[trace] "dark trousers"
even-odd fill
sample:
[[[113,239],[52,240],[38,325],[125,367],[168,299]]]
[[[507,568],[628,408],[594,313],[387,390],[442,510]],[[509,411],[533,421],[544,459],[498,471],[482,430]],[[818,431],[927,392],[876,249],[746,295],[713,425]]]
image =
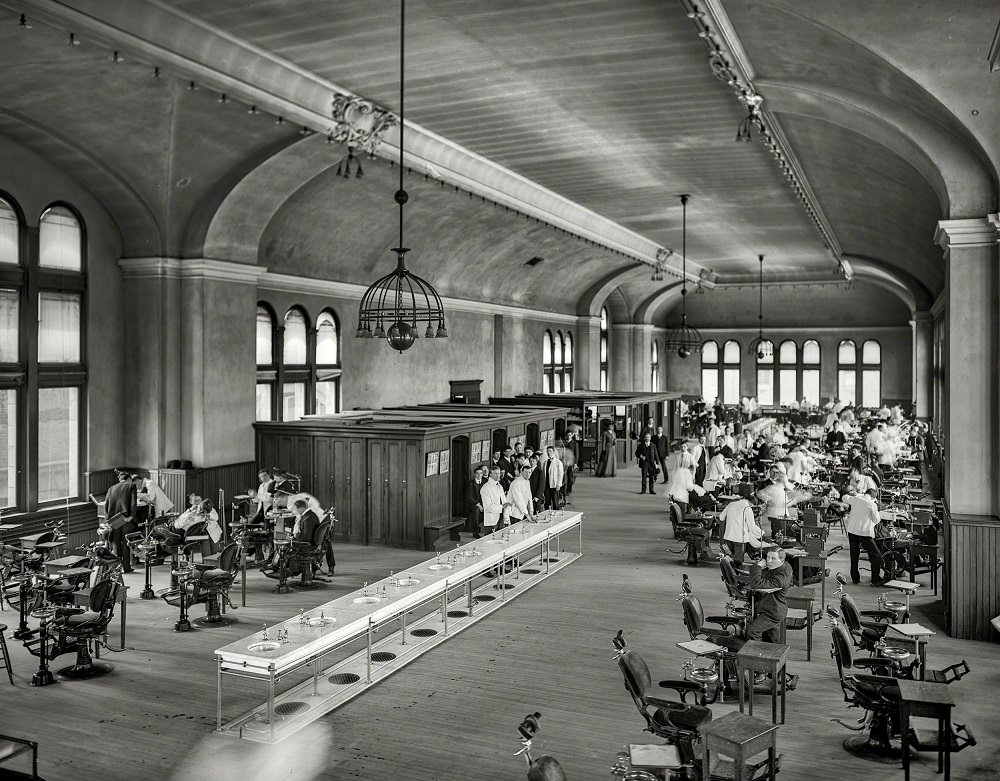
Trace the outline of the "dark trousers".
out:
[[[545,491],[545,509],[559,509],[560,505],[560,488],[555,488],[547,487]]]
[[[133,570],[132,557],[132,553],[125,539],[126,535],[134,531],[134,526],[130,521],[117,529],[112,530],[109,537],[113,553],[121,560],[124,572],[129,572]]]
[[[335,554],[332,541],[328,535],[324,544],[325,552],[325,556],[330,574],[333,574],[336,565]]]
[[[662,482],[667,484],[668,480],[668,474],[666,464],[666,456],[659,456],[658,458],[659,464],[663,478]]]
[[[642,492],[647,492],[647,482],[649,493],[655,492],[656,476],[656,472],[652,464],[647,468],[641,468],[641,488]]]
[[[868,555],[871,568],[871,576],[873,581],[880,580],[882,556],[873,538],[848,533],[850,552],[850,560],[852,581],[856,584],[860,582],[859,559],[862,546]]]
[[[567,468],[565,473],[564,486],[564,496],[569,497],[572,493],[573,487],[575,480],[575,468]]]
[[[769,643],[779,643],[783,642],[783,634],[781,625],[784,621],[784,616],[777,618],[773,616],[765,614],[758,614],[751,623],[747,630],[748,639],[753,640],[757,640]]]
[[[482,513],[477,506],[473,506],[469,512],[466,525],[465,531],[474,534],[478,535],[482,519]]]

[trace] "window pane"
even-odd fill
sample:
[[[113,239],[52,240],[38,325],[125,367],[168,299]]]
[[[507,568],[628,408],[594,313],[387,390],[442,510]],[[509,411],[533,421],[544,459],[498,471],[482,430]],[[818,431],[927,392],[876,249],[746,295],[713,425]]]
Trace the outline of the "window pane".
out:
[[[551,370],[543,375],[543,394],[552,394],[552,379]]]
[[[600,363],[607,363],[608,357],[608,345],[606,336],[602,335],[600,341]]]
[[[602,308],[600,316],[600,330],[605,332],[608,328],[608,314],[606,308]]]
[[[863,343],[862,352],[862,362],[866,364],[881,364],[881,353],[880,344],[876,341],[870,340]]]
[[[307,363],[306,350],[306,324],[304,315],[298,310],[292,309],[286,314],[284,324],[284,365],[303,365]]]
[[[16,505],[17,441],[17,392],[13,389],[2,389],[0,393],[0,507],[11,507]]]
[[[305,413],[305,383],[292,383],[283,385],[283,396],[282,400],[283,416],[283,421],[292,421],[300,419]]]
[[[718,363],[719,357],[719,352],[717,343],[713,341],[708,341],[703,344],[702,351],[702,364],[714,364]]]
[[[811,403],[818,405],[820,402],[820,371],[815,369],[810,369],[802,371],[803,394],[803,398]]]
[[[740,369],[725,369],[723,373],[724,378],[723,389],[723,404],[738,404],[740,400],[739,386],[740,384]]]
[[[65,208],[56,206],[49,209],[41,216],[39,228],[39,266],[67,270],[80,271],[82,267],[82,238],[79,224],[72,212]]]
[[[600,391],[608,391],[607,375],[607,371],[605,369],[601,369],[600,374]]]
[[[78,494],[79,450],[79,388],[43,388],[39,390],[38,427],[38,501],[45,502],[69,497],[74,499]]]
[[[655,392],[659,390],[659,368],[656,366],[654,366],[651,371],[651,390]]]
[[[573,341],[571,333],[566,333],[564,340],[564,364],[568,366],[573,364]]]
[[[339,408],[338,399],[338,390],[339,382],[335,380],[333,381],[327,381],[317,382],[316,387],[316,414],[333,414],[337,412]]]
[[[651,346],[651,363],[658,363],[658,342],[654,340]]]
[[[820,347],[818,342],[814,340],[809,340],[804,343],[803,348],[802,360],[804,364],[815,365],[820,363]]]
[[[723,362],[729,364],[739,364],[741,359],[740,352],[740,346],[738,342],[731,340],[725,343],[723,354]]]
[[[553,376],[553,393],[562,393],[562,376],[560,372],[556,372]]]
[[[796,400],[796,370],[792,369],[781,369],[779,372],[779,404],[783,405],[790,404]]]
[[[774,373],[772,369],[758,369],[757,374],[757,390],[756,394],[759,405],[770,406],[774,404]]]
[[[338,337],[336,321],[330,312],[322,312],[319,316],[317,324],[316,363],[322,365],[335,365],[339,363],[338,348]]]
[[[717,369],[702,369],[702,394],[703,398],[710,402],[719,396],[719,374]]]
[[[271,316],[266,308],[258,306],[257,309],[256,342],[256,363],[259,365],[269,365],[273,363],[273,324]]]
[[[773,364],[774,360],[774,348],[773,343],[768,340],[763,341],[765,342],[761,342],[761,347],[765,346],[770,347],[770,350],[765,353],[763,357],[757,357],[757,362],[761,364]]]
[[[7,290],[0,290],[0,363],[16,363],[18,359],[19,310],[19,296],[17,291]]]
[[[563,385],[564,392],[569,392],[573,390],[573,376],[572,371],[566,370],[563,374],[564,378]]]
[[[879,407],[881,403],[880,380],[880,370],[864,370],[862,373],[862,406],[875,408]]]
[[[562,364],[563,347],[561,334],[557,332],[554,338],[553,361],[557,366]]]
[[[19,226],[16,211],[4,200],[0,198],[0,263],[13,264],[19,264]]]
[[[39,293],[39,326],[38,359],[40,363],[79,363],[81,358],[80,351],[80,296],[75,294]]]
[[[543,337],[543,364],[548,365],[552,363],[552,336],[550,332],[546,331]]]
[[[838,350],[838,363],[848,365],[856,363],[856,350],[854,342],[850,340],[845,340],[840,343]]]
[[[797,359],[796,349],[796,345],[793,341],[787,340],[782,342],[779,349],[779,363],[790,364],[796,363]]]
[[[271,404],[272,396],[272,386],[269,384],[256,384],[256,412],[255,419],[258,421],[268,421],[272,420]]]
[[[853,403],[857,400],[856,385],[856,374],[854,370],[840,370],[838,373],[838,397],[842,402],[849,403]]]

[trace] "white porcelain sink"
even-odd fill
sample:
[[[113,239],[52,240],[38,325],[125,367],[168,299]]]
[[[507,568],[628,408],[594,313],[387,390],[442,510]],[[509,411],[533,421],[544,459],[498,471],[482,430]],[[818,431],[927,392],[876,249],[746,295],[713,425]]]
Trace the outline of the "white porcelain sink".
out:
[[[472,549],[460,551],[459,550],[458,555],[464,557],[472,557],[481,556],[482,554],[480,551]]]
[[[306,620],[307,626],[314,627],[320,627],[334,624],[337,620],[335,618],[327,617],[313,617]]]
[[[428,569],[433,570],[431,571],[449,570],[453,568],[450,564],[437,563],[430,565]]]
[[[372,604],[377,603],[381,601],[379,597],[375,596],[362,596],[354,599],[353,602],[356,604]]]
[[[276,650],[281,647],[281,643],[274,641],[260,641],[249,644],[248,650],[252,652],[268,652]]]
[[[414,586],[422,582],[418,579],[409,577],[397,579],[397,585],[401,587],[409,587]]]

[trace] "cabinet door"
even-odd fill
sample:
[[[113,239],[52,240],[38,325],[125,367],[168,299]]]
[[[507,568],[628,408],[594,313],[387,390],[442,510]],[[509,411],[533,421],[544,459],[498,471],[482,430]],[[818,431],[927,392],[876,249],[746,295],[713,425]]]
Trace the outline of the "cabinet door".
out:
[[[420,444],[408,441],[405,445],[405,463],[402,484],[404,527],[403,545],[408,548],[423,549],[423,530],[424,514],[423,501],[424,465],[423,450]]]
[[[388,478],[386,452],[387,444],[380,441],[369,441],[368,446],[368,478],[367,482],[368,506],[367,544],[384,544],[387,536],[388,518]]]
[[[312,492],[324,509],[336,507],[336,499],[334,493],[334,479],[335,471],[334,454],[330,437],[316,436],[313,441],[313,453]]]
[[[388,455],[387,466],[384,483],[386,487],[387,499],[387,513],[384,528],[386,544],[399,548],[403,543],[405,521],[404,485],[401,478],[403,474],[403,450],[405,443],[397,441],[387,444],[386,450]]]

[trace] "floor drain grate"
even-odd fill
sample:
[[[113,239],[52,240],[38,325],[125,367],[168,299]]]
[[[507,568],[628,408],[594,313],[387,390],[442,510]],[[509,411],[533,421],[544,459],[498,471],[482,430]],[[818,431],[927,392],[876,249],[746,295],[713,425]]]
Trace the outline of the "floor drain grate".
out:
[[[378,662],[386,662],[391,661],[396,658],[396,654],[389,652],[383,651],[380,651],[372,653],[371,657],[373,661]]]
[[[468,616],[468,612],[463,610],[449,610],[447,616],[453,618],[459,618]]]
[[[494,589],[499,590],[513,589],[515,587],[513,584],[506,583],[502,584],[497,584],[493,586]]]
[[[539,574],[540,570],[532,568],[523,568],[519,571],[524,574]]]
[[[434,629],[428,628],[421,628],[419,629],[413,630],[410,634],[417,637],[428,637],[436,635],[439,631]]]
[[[308,709],[308,705],[306,703],[298,701],[294,701],[292,702],[285,702],[275,706],[274,710],[275,714],[283,716],[290,716]]]
[[[360,680],[360,676],[353,673],[340,673],[329,676],[328,681],[333,684],[344,685],[354,683]]]
[[[557,562],[560,560],[556,557],[549,557],[545,559],[544,560],[544,561],[552,563]]]
[[[492,601],[496,599],[496,597],[492,595],[480,595],[475,597],[476,602],[485,602]]]

